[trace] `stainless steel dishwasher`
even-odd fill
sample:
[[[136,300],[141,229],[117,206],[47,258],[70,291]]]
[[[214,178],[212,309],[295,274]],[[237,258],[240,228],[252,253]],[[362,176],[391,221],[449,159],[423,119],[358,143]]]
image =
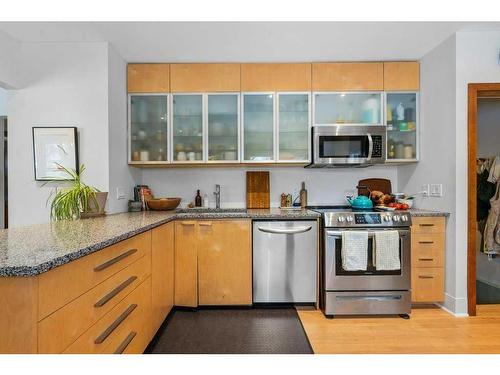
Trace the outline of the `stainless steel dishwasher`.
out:
[[[253,303],[316,303],[317,273],[317,221],[253,221]]]

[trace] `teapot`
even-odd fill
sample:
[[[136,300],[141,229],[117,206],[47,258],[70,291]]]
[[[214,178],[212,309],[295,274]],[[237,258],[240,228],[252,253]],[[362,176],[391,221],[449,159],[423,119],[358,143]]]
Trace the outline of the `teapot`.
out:
[[[365,196],[361,195],[355,198],[351,197],[346,197],[349,204],[351,204],[352,209],[357,210],[372,209],[373,207],[373,203],[371,199]]]

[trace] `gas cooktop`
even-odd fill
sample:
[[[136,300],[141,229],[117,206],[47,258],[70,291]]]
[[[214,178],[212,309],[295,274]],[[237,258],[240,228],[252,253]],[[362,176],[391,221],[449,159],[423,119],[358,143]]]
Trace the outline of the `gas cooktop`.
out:
[[[339,228],[384,227],[407,227],[411,226],[411,216],[409,212],[401,211],[380,212],[375,209],[363,210],[354,210],[349,206],[340,205],[336,206],[309,206],[308,209],[321,213],[323,217],[325,227]]]

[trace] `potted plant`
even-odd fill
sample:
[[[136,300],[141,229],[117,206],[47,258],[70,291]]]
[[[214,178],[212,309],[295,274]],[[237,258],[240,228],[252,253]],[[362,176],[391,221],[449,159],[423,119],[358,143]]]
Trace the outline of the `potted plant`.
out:
[[[57,188],[50,194],[49,199],[53,196],[50,215],[51,220],[57,221],[62,220],[69,220],[104,215],[104,209],[108,193],[106,192],[101,192],[96,188],[88,185],[83,182],[81,177],[85,170],[85,166],[81,165],[79,173],[72,169],[70,169],[58,164],[59,169],[63,170],[68,177],[57,181],[63,181],[68,183],[68,187]]]

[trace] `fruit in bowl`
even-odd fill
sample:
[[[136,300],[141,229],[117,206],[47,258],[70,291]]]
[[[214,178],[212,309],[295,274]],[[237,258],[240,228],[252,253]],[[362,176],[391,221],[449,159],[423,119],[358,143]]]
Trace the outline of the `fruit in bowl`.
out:
[[[384,206],[394,202],[394,198],[392,195],[388,194],[384,194],[383,192],[377,191],[372,191],[370,195],[371,198],[374,203],[375,206],[380,206],[380,205]]]
[[[150,210],[156,210],[160,211],[165,210],[172,210],[176,208],[179,204],[181,202],[181,198],[157,198],[155,199],[148,199],[147,201],[147,205]]]
[[[397,199],[397,202],[401,204],[407,205],[409,207],[407,208],[412,208],[414,202],[413,198],[406,198],[402,199]]]

